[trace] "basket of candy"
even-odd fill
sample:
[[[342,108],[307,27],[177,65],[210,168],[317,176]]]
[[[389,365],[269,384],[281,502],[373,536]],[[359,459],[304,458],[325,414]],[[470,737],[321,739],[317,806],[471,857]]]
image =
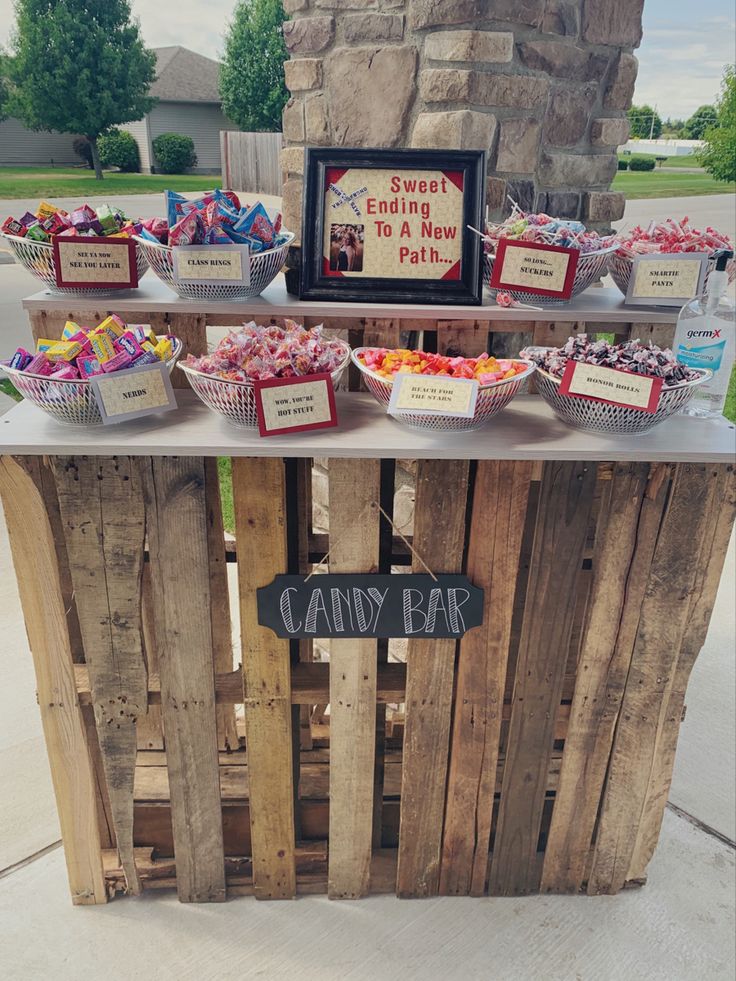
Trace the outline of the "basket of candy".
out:
[[[184,347],[179,339],[166,335],[157,335],[148,327],[129,325],[113,314],[92,330],[84,330],[74,323],[67,321],[60,341],[40,340],[34,355],[20,347],[10,360],[0,362],[0,370],[8,375],[19,392],[58,422],[71,425],[92,426],[101,425],[102,419],[90,379],[95,376],[163,361],[171,372]]]
[[[56,274],[52,242],[52,237],[132,237],[145,228],[145,222],[133,222],[126,218],[122,211],[105,204],[99,205],[96,210],[87,204],[69,213],[49,202],[41,201],[35,214],[28,212],[18,219],[9,216],[3,223],[0,230],[15,257],[22,265],[43,282],[51,292],[66,294],[83,294],[106,295],[117,292],[111,288],[79,288],[61,287],[56,284]],[[139,280],[148,269],[148,262],[140,248],[136,246],[136,263]]]
[[[233,191],[214,190],[195,200],[188,200],[174,192],[166,191],[167,219],[156,219],[152,225],[143,230],[136,240],[156,275],[181,297],[191,299],[244,299],[259,296],[276,276],[284,264],[288,249],[295,236],[281,228],[281,214],[272,217],[261,202],[242,207],[238,197]],[[189,282],[175,279],[173,247],[189,245],[229,245],[234,244],[249,246],[249,277],[247,282],[229,283]]]
[[[380,404],[387,407],[390,403],[395,375],[409,373],[478,380],[479,388],[473,418],[435,413],[415,413],[396,415],[396,419],[414,428],[441,431],[470,431],[478,429],[507,405],[520,390],[524,382],[536,369],[531,361],[519,358],[498,360],[485,353],[475,358],[452,357],[418,351],[362,347],[354,350],[351,355],[353,361],[361,372],[369,391]]]
[[[638,339],[613,346],[605,340],[589,341],[585,334],[570,338],[562,348],[530,347],[521,352],[537,365],[536,384],[538,392],[560,419],[573,427],[595,432],[617,435],[643,434],[684,407],[691,398],[696,387],[711,376],[712,371],[691,369],[676,361],[671,351],[652,344],[642,344]],[[656,410],[651,413],[604,401],[563,394],[560,390],[562,376],[569,360],[623,370],[648,377],[662,378],[663,382]]]
[[[638,225],[630,231],[616,235],[616,249],[608,256],[608,269],[614,281],[623,294],[627,294],[634,261],[637,256],[677,253],[705,253],[710,256],[705,281],[715,266],[716,260],[714,253],[722,249],[734,250],[729,237],[708,226],[703,232],[689,225],[689,218],[685,217],[678,222],[670,218],[663,222],[652,221],[646,229]],[[727,266],[729,282],[736,278],[736,260],[732,259]]]
[[[324,336],[321,325],[308,330],[293,321],[286,320],[283,328],[275,325],[260,326],[252,322],[229,332],[211,353],[201,357],[190,356],[178,367],[185,372],[194,391],[209,408],[223,416],[229,423],[246,428],[257,428],[257,418],[254,384],[256,380],[297,377],[329,372],[336,385],[349,361],[350,347],[345,341]]]
[[[552,218],[545,214],[524,213],[514,203],[511,215],[501,223],[487,224],[484,236],[484,281],[494,298],[498,290],[490,285],[498,243],[503,239],[557,246],[579,250],[579,255],[573,282],[571,297],[575,297],[600,279],[606,271],[608,257],[615,247],[612,236],[600,236],[596,231],[590,231],[579,221]],[[503,290],[517,301],[547,305],[568,302],[563,299],[527,291],[507,289]]]

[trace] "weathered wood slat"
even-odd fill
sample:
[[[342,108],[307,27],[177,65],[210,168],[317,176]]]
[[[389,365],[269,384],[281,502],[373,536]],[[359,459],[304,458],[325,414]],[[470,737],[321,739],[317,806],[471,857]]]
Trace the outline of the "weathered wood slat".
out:
[[[683,547],[683,542],[701,542],[708,531],[709,509],[704,506],[709,492],[706,465],[678,464],[675,469],[668,504],[661,524],[643,600],[635,642],[615,734],[598,825],[595,849],[588,885],[589,894],[616,893],[623,887],[629,874],[651,779],[657,763],[657,747],[664,723],[662,715],[672,684],[677,658],[686,628],[690,605],[687,599],[692,594],[698,572],[693,550]]]
[[[147,673],[143,650],[141,610],[141,584],[145,531],[145,512],[143,492],[138,466],[130,457],[55,457],[53,463],[62,523],[91,690],[94,713],[118,851],[130,893],[139,894],[141,889],[133,855],[133,786],[137,744],[136,721],[147,713]]]
[[[137,743],[139,749],[163,749],[165,744],[160,703],[160,682],[158,678],[158,648],[155,632],[155,606],[151,579],[150,562],[144,562],[141,589],[141,614],[144,652],[148,676],[149,691],[148,712],[136,721]],[[158,693],[158,704],[151,704],[151,679],[154,675],[157,679]]]
[[[372,849],[377,663],[377,643],[375,639],[333,639],[330,644],[330,849],[328,875],[328,895],[334,899],[358,898],[368,893]],[[329,568],[331,573],[370,573],[379,571],[379,524],[380,464],[378,460],[331,459],[329,463],[330,549]]]
[[[275,575],[287,572],[286,494],[284,462],[280,459],[237,458],[233,460],[233,488],[237,539],[247,558],[238,562],[241,623],[248,626],[241,631],[243,672],[245,695],[246,744],[252,770],[250,815],[253,855],[254,892],[257,898],[293,898],[296,894],[291,701],[289,643],[258,623],[256,589],[270,583]]]
[[[200,458],[166,457],[140,459],[146,495],[146,526],[150,552],[161,687],[161,699],[171,791],[171,807],[177,869],[177,888],[180,901],[223,901],[225,897],[224,855],[217,752],[212,636],[209,619],[211,611],[204,459]]]
[[[541,888],[551,892],[577,892],[581,888],[623,693],[662,514],[667,499],[670,475],[668,465],[616,464],[612,481],[607,482],[607,493],[602,502],[589,607],[564,753],[562,772],[545,853]]]
[[[217,458],[205,458],[205,494],[207,513],[208,554],[209,558],[212,639],[215,673],[227,673],[233,671],[232,632],[223,522]],[[218,704],[217,709],[217,725],[218,749],[236,749],[238,744],[234,709]]]
[[[173,312],[171,313],[151,313],[148,318],[151,327],[159,334],[173,334],[183,343],[182,360],[189,354],[200,356],[207,353],[207,341],[206,332],[207,316],[202,313],[189,313]],[[171,381],[174,388],[190,388],[187,375],[183,371],[175,370],[171,374]],[[135,322],[140,322],[136,317]]]
[[[106,903],[106,893],[103,875],[94,773],[87,747],[84,723],[76,695],[71,647],[53,534],[40,488],[39,460],[5,456],[0,459],[0,489],[25,623],[35,671],[39,706],[63,840],[68,877],[73,904]]]
[[[707,498],[704,504],[706,515],[699,556],[693,556],[696,572],[682,639],[668,696],[663,704],[652,769],[627,880],[642,880],[657,843],[670,787],[687,686],[691,671],[705,641],[736,516],[736,480],[733,466],[706,467],[704,481]]]
[[[400,897],[430,896],[438,893],[456,642],[451,639],[436,640],[409,639],[407,656],[406,716],[397,892]],[[431,460],[418,462],[414,527],[414,547],[433,572],[456,573],[462,570],[468,490],[468,464],[464,461]],[[414,572],[426,572],[415,557],[413,567]]]
[[[440,888],[442,895],[482,895],[485,887],[509,645],[522,540],[526,518],[531,470],[531,463],[481,461],[475,477],[466,572],[473,584],[484,589],[484,624],[468,632],[460,641],[453,719]]]
[[[296,496],[297,500],[298,544],[298,567],[300,572],[307,576],[310,569],[309,556],[309,540],[313,525],[312,462],[310,458],[296,460],[297,474]],[[312,749],[311,723],[311,705],[302,705],[300,709],[300,749]],[[299,661],[306,663],[312,662],[314,653],[312,639],[299,639]]]
[[[580,569],[596,482],[596,466],[585,463],[552,461],[544,465],[518,657],[501,800],[490,871],[489,886],[490,894],[521,895],[538,890],[541,870],[536,856],[541,823],[547,770],[553,747],[555,715],[559,706],[575,610],[575,584]]]

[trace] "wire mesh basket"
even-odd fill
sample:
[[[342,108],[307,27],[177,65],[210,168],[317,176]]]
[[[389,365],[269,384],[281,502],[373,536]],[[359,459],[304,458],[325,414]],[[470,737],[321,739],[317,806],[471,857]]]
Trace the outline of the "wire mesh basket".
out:
[[[232,300],[253,298],[259,296],[274,279],[285,263],[288,249],[295,237],[293,233],[285,233],[288,238],[277,248],[250,255],[250,284],[214,284],[178,282],[174,277],[173,251],[172,247],[150,241],[140,237],[135,237],[136,242],[145,255],[150,266],[159,278],[182,298],[203,300]]]
[[[629,283],[633,268],[634,256],[627,254],[619,249],[608,256],[608,271],[616,285],[623,294],[627,294]],[[729,283],[736,279],[736,259],[732,259],[727,264],[727,270]],[[712,256],[708,261],[706,274],[702,288],[704,291],[709,275],[716,267],[716,259]],[[682,253],[683,258],[687,258],[688,253]],[[650,256],[646,253],[647,257],[655,257],[656,253]]]
[[[7,366],[2,366],[1,370],[10,377],[15,388],[27,399],[39,407],[57,422],[74,426],[96,426],[102,424],[102,418],[97,403],[93,387],[88,379],[63,380],[26,372]],[[172,355],[166,362],[170,374],[182,352],[184,343],[175,337],[172,341]]]
[[[596,282],[606,273],[609,256],[617,246],[613,245],[598,251],[580,254],[577,265],[570,299],[574,298]],[[510,290],[503,289],[502,292],[508,293],[515,299],[524,303],[544,305],[568,303],[568,300],[521,290]],[[499,290],[490,286],[495,256],[490,253],[484,253],[484,282],[494,299]]]
[[[506,406],[520,390],[525,382],[537,369],[532,361],[514,357],[515,362],[523,362],[526,367],[524,371],[511,378],[495,382],[479,387],[474,416],[469,418],[431,413],[403,413],[394,417],[398,421],[413,428],[425,430],[465,432],[477,430]],[[379,404],[388,406],[391,398],[393,383],[393,378],[389,380],[371,370],[359,360],[361,354],[371,348],[360,347],[352,351],[351,358],[362,374],[368,389]]]
[[[589,431],[614,435],[633,435],[645,433],[681,409],[689,402],[698,386],[713,375],[709,369],[698,370],[698,378],[662,389],[656,411],[651,413],[601,401],[567,395],[560,392],[561,380],[538,366],[535,380],[538,393],[562,421],[573,427]],[[546,351],[552,348],[535,348],[535,351]]]
[[[44,283],[48,290],[54,293],[69,295],[87,295],[104,296],[114,294],[119,291],[112,288],[74,288],[57,286],[53,248],[50,243],[39,242],[25,238],[4,234],[3,236],[8,243],[16,259],[29,271]],[[139,281],[149,268],[146,257],[138,246],[136,249],[136,262]]]
[[[241,428],[255,429],[258,425],[254,385],[252,381],[233,381],[200,371],[182,362],[178,367],[185,372],[192,388],[199,398],[212,410],[221,415],[230,423]],[[331,374],[333,385],[336,386],[350,360],[350,348],[346,342],[339,342],[343,350],[343,356],[339,365]]]

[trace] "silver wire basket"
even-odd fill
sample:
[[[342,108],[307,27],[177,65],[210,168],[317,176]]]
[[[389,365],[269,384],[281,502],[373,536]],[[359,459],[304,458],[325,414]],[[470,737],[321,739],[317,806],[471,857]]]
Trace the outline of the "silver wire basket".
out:
[[[183,298],[201,300],[234,300],[258,297],[275,278],[285,263],[288,249],[296,236],[292,233],[283,233],[287,236],[285,241],[276,248],[250,255],[250,284],[221,284],[185,283],[177,281],[174,277],[173,252],[171,247],[136,236],[135,240],[145,255],[150,266],[155,273],[166,285]]]
[[[532,361],[521,358],[512,358],[517,362],[521,361],[527,366],[523,372],[511,378],[480,386],[473,417],[469,418],[431,413],[410,413],[393,416],[397,421],[413,428],[425,430],[465,432],[477,430],[506,406],[520,390],[525,381],[535,372],[536,366]],[[393,381],[384,378],[365,366],[359,359],[360,355],[371,348],[360,347],[352,351],[351,358],[360,371],[370,392],[379,404],[388,406],[391,398]]]
[[[574,428],[613,435],[633,435],[645,433],[684,407],[691,399],[697,387],[713,375],[709,369],[699,370],[696,379],[661,389],[658,405],[654,414],[596,400],[566,395],[560,392],[561,380],[538,366],[535,381],[539,394],[561,420]],[[544,352],[554,349],[536,347],[535,351]]]
[[[617,248],[616,244],[594,252],[580,254],[577,265],[570,299],[574,298],[599,280],[606,272],[609,255]],[[569,302],[568,300],[520,290],[498,290],[490,286],[495,256],[490,253],[484,253],[484,282],[492,297],[496,296],[497,292],[505,292],[520,302],[544,306],[561,304]]]
[[[75,426],[97,426],[102,424],[102,418],[96,400],[93,387],[88,379],[63,380],[26,372],[7,366],[2,366],[0,370],[8,375],[14,386],[23,396],[41,409],[59,423]],[[183,349],[182,340],[174,338],[172,342],[172,357],[166,361],[170,374]]]
[[[254,385],[252,381],[233,381],[200,371],[182,362],[178,366],[186,375],[193,390],[207,407],[221,415],[230,423],[241,428],[255,429],[258,425]],[[346,342],[340,341],[340,345],[343,349],[343,356],[339,365],[331,374],[333,385],[337,385],[349,361],[350,349]]]
[[[113,288],[74,288],[57,286],[53,250],[53,246],[49,243],[39,242],[25,238],[4,234],[3,236],[8,243],[16,259],[29,271],[44,283],[47,289],[54,293],[68,295],[108,296],[120,291]],[[136,247],[136,262],[139,281],[148,269],[148,261],[140,248]]]
[[[633,268],[634,256],[626,253],[619,249],[608,255],[608,271],[616,285],[623,294],[627,294],[629,283]],[[736,279],[736,259],[732,259],[726,265],[729,283]],[[702,289],[705,290],[709,275],[715,269],[716,259],[711,256],[708,261],[707,269]],[[656,253],[644,255],[649,258],[655,257]],[[688,253],[682,253],[683,258],[687,258]]]

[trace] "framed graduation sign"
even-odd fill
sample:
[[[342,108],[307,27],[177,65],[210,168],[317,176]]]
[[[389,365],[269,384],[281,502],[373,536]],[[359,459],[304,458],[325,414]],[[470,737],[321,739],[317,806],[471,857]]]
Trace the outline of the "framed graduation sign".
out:
[[[483,219],[485,152],[448,150],[312,148],[306,149],[300,298],[308,300],[337,300],[361,302],[429,302],[439,304],[479,304],[482,298],[481,239],[467,228],[480,226]]]

